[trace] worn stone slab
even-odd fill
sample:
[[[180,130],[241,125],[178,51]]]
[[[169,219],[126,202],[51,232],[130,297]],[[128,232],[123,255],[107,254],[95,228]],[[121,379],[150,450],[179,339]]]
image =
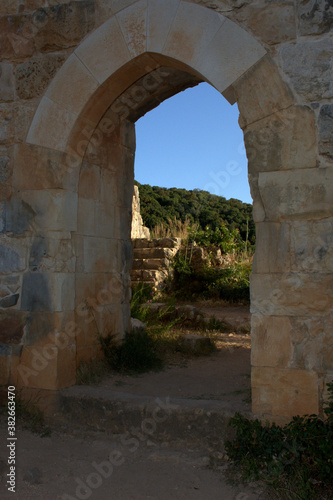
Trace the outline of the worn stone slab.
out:
[[[320,110],[318,122],[319,132],[319,152],[330,159],[333,159],[333,104],[324,104]]]
[[[50,231],[73,231],[77,230],[77,193],[60,189],[50,189],[46,190],[28,190],[22,192],[22,198],[24,203],[26,203],[35,214],[34,220],[38,227]]]
[[[333,306],[333,281],[332,274],[328,273],[287,273],[285,274],[272,274],[274,275],[254,274],[251,275],[251,312],[254,314],[261,314],[267,316],[319,316],[331,310]]]
[[[14,100],[15,94],[15,81],[13,69],[13,65],[10,63],[2,62],[0,65],[0,101],[10,101]]]
[[[307,102],[331,98],[333,95],[332,76],[333,39],[329,37],[325,39],[300,41],[296,44],[285,45],[280,49],[280,53],[283,69],[290,79],[295,91]]]
[[[313,414],[318,414],[319,408],[318,385],[318,374],[312,371],[303,370],[281,369],[269,367],[253,367],[251,379],[252,387],[252,409],[255,413],[282,416]]]
[[[273,317],[251,315],[251,364],[255,367],[271,367],[286,368],[291,365],[293,353],[293,348],[291,330],[291,322],[289,317],[271,316]]]
[[[35,146],[28,144],[20,144],[15,146],[15,168],[13,174],[13,186],[20,191],[31,190],[56,189],[54,188],[68,189],[71,191],[77,191],[78,187],[78,177],[79,171],[66,162],[65,154],[61,152]]]
[[[147,51],[147,0],[139,0],[117,14],[117,18],[125,40],[127,44],[131,57],[135,57]]]
[[[244,133],[244,139],[248,161],[248,167],[250,174],[255,175],[260,172],[307,168],[315,167],[317,164],[317,146],[315,116],[313,111],[309,107],[293,106],[281,111],[273,114],[246,127]]]
[[[324,219],[316,221],[293,221],[291,228],[291,244],[290,251],[292,270],[294,272],[333,272],[333,219]]]
[[[74,308],[75,292],[75,278],[74,274],[66,273],[39,273],[25,273],[23,277],[21,303],[21,309],[25,311],[72,311]]]
[[[299,31],[300,35],[318,35],[332,31],[333,23],[333,12],[329,1],[311,0],[306,0],[301,2],[297,2],[297,10],[299,26]]]
[[[112,17],[105,23],[91,34],[90,37],[86,40],[76,49],[75,53],[89,70],[99,83],[103,83],[107,78],[123,65],[130,60],[130,55],[122,34],[121,30],[116,19]]]
[[[55,75],[66,59],[66,56],[61,54],[49,54],[32,58],[18,65],[15,69],[16,91],[19,98],[26,100],[42,96]]]
[[[294,102],[294,98],[290,89],[280,76],[276,63],[266,54],[260,61],[247,71],[246,75],[234,83],[233,87],[240,114],[239,123],[242,129],[247,125],[266,117],[283,109],[290,107]]]
[[[268,172],[259,173],[259,188],[266,215],[266,220],[275,221],[287,219],[307,219],[326,217],[333,214],[333,169],[327,168],[313,168],[311,169],[303,169],[292,171]]]
[[[215,12],[197,5],[185,2],[180,2],[176,15],[171,25],[167,39],[163,49],[163,54],[185,62],[191,66],[195,65],[195,61],[200,59],[226,19]]]
[[[285,273],[291,271],[290,242],[290,226],[286,223],[275,223],[263,222],[256,225],[256,247],[253,265],[253,271],[256,273]]]

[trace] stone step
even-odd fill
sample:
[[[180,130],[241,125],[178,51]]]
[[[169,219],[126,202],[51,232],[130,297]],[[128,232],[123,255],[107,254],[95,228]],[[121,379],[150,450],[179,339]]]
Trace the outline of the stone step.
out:
[[[132,239],[133,248],[136,249],[158,248],[156,247],[164,248],[179,248],[181,244],[181,238],[161,238],[159,239],[148,240],[146,239]]]
[[[172,248],[136,248],[134,251],[134,259],[163,259],[167,258],[170,259],[176,254],[177,250],[178,249]]]
[[[136,269],[138,270],[132,270],[131,275],[131,280],[134,281],[138,280],[149,281],[163,281],[168,275],[168,271],[166,270],[142,270]]]
[[[184,444],[188,446],[201,446],[207,449],[213,448],[223,448],[223,441],[230,436],[229,420],[237,411],[249,417],[250,413],[244,410],[244,405],[239,403],[224,401],[179,399],[166,397],[144,396],[122,392],[116,392],[102,387],[82,386],[74,386],[60,391],[57,411],[48,417],[51,424],[64,431],[71,432],[94,430],[101,432],[116,434],[130,433],[134,428],[144,434],[150,435],[151,439],[158,442],[175,442]]]
[[[132,269],[135,270],[140,269],[153,270],[168,269],[170,265],[170,263],[169,259],[134,259],[133,262]]]

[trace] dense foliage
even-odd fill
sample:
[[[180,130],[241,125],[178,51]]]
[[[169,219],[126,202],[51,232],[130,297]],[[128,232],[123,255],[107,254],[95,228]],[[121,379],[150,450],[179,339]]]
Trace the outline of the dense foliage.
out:
[[[223,221],[229,230],[233,230],[238,229],[241,237],[245,242],[248,231],[248,242],[253,245],[255,242],[255,228],[252,216],[252,205],[244,203],[238,200],[234,199],[227,200],[223,197],[211,194],[207,192],[198,189],[190,190],[175,188],[169,189],[136,182],[134,183],[139,186],[141,205],[141,214],[145,225],[151,229],[155,228],[158,224],[168,224],[170,219],[176,219],[184,222],[187,215],[191,223],[199,223],[201,229],[205,230],[208,225],[214,231]]]

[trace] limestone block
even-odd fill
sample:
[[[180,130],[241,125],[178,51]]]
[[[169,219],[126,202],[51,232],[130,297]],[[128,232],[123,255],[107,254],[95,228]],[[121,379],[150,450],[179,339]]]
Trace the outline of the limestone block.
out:
[[[244,138],[248,162],[249,172],[253,175],[265,171],[273,171],[289,169],[295,169],[315,167],[317,163],[317,149],[315,123],[315,117],[313,112],[310,108],[298,106],[293,106],[272,115],[256,122],[246,128],[244,132]]]
[[[273,223],[264,222],[256,224],[256,248],[253,265],[253,271],[256,273],[283,273],[291,271],[290,243],[290,226],[286,223]]]
[[[83,163],[80,171],[79,184],[79,197],[86,199],[99,200],[101,196],[101,172],[99,167],[88,163]]]
[[[123,275],[116,273],[76,273],[76,280],[75,309],[78,317],[84,318],[88,324],[92,323],[92,312],[101,310],[105,306],[114,305],[118,307],[120,303],[124,301],[125,297],[124,295],[125,289],[128,285],[127,281]]]
[[[34,238],[30,249],[29,262],[29,267],[32,272],[53,272],[68,273],[75,272],[76,257],[75,256],[73,247],[73,243],[71,239],[57,239],[41,237],[38,236]]]
[[[291,325],[289,317],[271,317],[257,316],[253,315],[251,319],[251,362],[254,367],[273,367],[286,368],[290,366],[292,360],[293,348],[291,337]]]
[[[12,106],[4,104],[0,105],[0,120],[1,124],[0,133],[0,144],[12,143],[14,141],[15,133],[15,112]]]
[[[318,414],[319,409],[318,386],[318,375],[314,372],[303,370],[281,369],[269,367],[253,367],[251,376],[252,386],[252,411],[256,413],[290,417],[295,415]]]
[[[309,0],[297,2],[297,10],[299,21],[299,31],[300,35],[314,35],[326,33],[332,30],[333,22],[333,12],[329,1]]]
[[[10,296],[14,294],[19,295],[20,290],[21,286],[21,275],[9,274],[11,275],[1,275],[0,282],[0,297],[5,297]]]
[[[328,313],[319,317],[305,318],[290,318],[291,330],[291,336],[293,347],[293,358],[290,367],[310,370],[314,370],[320,373],[324,373],[333,369],[333,319],[332,315],[329,311]]]
[[[18,11],[20,3],[20,0],[2,0],[0,7],[0,15],[16,14]]]
[[[165,0],[148,0],[148,21],[147,44],[147,51],[161,53],[164,46],[172,23],[178,8],[180,0],[171,0],[166,3]]]
[[[34,37],[36,48],[41,52],[55,51],[71,47],[75,47],[94,27],[95,20],[94,15],[94,2],[91,0],[85,1],[74,1],[63,3],[57,2],[55,5],[38,10],[38,15],[36,14],[34,18],[35,25],[37,26],[38,30]]]
[[[302,169],[293,171],[265,172],[259,174],[259,186],[261,198],[265,209],[266,219],[273,221],[282,219],[315,218],[326,217],[333,214],[333,170],[329,168],[314,168],[310,169]]]
[[[23,32],[32,30],[32,24],[28,17],[24,15],[13,15],[11,16],[4,16],[0,18],[0,53],[2,59],[10,59],[31,57],[35,51],[34,41],[32,37],[26,37],[22,36]]]
[[[27,263],[27,250],[26,243],[22,239],[16,238],[10,238],[5,236],[1,238],[0,251],[0,274],[11,274],[16,272],[25,270]]]
[[[119,242],[117,240],[98,237],[81,236],[77,236],[75,241],[77,260],[77,271],[81,272],[92,273],[104,272],[107,273],[114,272],[121,261],[120,248]]]
[[[147,239],[143,238],[140,238],[132,240],[133,248],[136,249],[136,248],[140,249],[145,248],[152,248],[153,246],[153,242]]]
[[[25,273],[23,277],[21,304],[21,310],[26,311],[71,311],[74,309],[75,289],[75,278],[74,274],[66,273]]]
[[[14,345],[19,345],[22,341],[24,333],[24,329],[27,321],[26,313],[21,311],[15,310],[8,310],[4,311],[1,311],[0,320],[0,343],[13,346]]]
[[[257,274],[252,274],[251,279],[251,313],[256,314],[282,316],[319,316],[333,308],[333,283],[332,274],[307,274],[303,273],[293,274],[280,274],[271,275]]]
[[[76,328],[74,311],[56,312],[33,311],[29,313],[25,330],[24,343],[25,346],[29,346],[38,345],[42,346],[51,344],[63,349],[75,344]]]
[[[11,347],[0,344],[0,386],[7,386],[9,381],[10,376],[11,358]]]
[[[139,1],[131,5],[117,14],[117,18],[130,53],[133,58],[147,51],[147,0],[139,0]]]
[[[50,99],[58,104],[62,107],[74,113],[79,114],[82,110],[96,89],[100,85],[74,53],[66,61],[55,77],[52,81],[45,95]]]
[[[15,70],[16,90],[18,97],[22,99],[30,99],[42,96],[44,92],[60,67],[61,67],[67,57],[59,54],[48,54],[32,58],[18,65]]]
[[[225,21],[224,17],[211,10],[189,3],[181,1],[171,27],[163,50],[163,54],[181,61],[185,62],[191,66],[204,54],[208,46]]]
[[[58,390],[75,384],[76,376],[76,358],[75,347],[71,346],[65,349],[61,349],[57,347],[36,346],[24,347],[21,357],[20,363],[17,368],[16,383],[16,387],[27,387],[50,390]]]
[[[4,309],[16,306],[19,298],[19,294],[10,294],[0,299],[0,308],[2,308]]]
[[[34,116],[34,118],[28,133],[27,139],[27,143],[41,146],[60,151],[66,151],[67,138],[71,131],[77,118],[76,115],[61,107],[46,97],[43,97]],[[51,126],[52,128],[52,134],[49,133]]]
[[[200,73],[206,77],[211,84],[221,92],[225,90],[239,78],[265,55],[266,51],[251,35],[230,20],[226,20],[209,45],[207,49],[196,63],[195,67]]]
[[[24,234],[27,230],[31,229],[31,224],[32,224],[35,213],[31,206],[23,201],[19,196],[13,196],[4,203],[2,213],[2,222],[1,224],[2,228],[1,232],[11,234],[15,236],[20,236]]]
[[[0,147],[0,182],[3,183],[7,183],[9,180],[12,174],[12,167],[10,159],[10,157],[6,154],[10,151],[6,150],[4,151],[5,155],[2,155],[2,150]]]
[[[116,211],[115,207],[105,205],[99,201],[91,199],[79,198],[78,205],[78,232],[80,235],[91,236],[98,236],[108,238],[115,238],[120,235],[117,231],[116,216]]]
[[[280,49],[280,53],[283,69],[290,79],[295,90],[302,98],[308,102],[329,98],[333,97],[333,88],[331,75],[332,71],[333,41],[330,37],[320,40],[300,41],[296,44],[286,44]]]
[[[31,190],[54,189],[58,188],[65,189],[72,191],[77,191],[78,183],[78,169],[74,169],[66,160],[64,153],[28,144],[20,144],[15,146],[15,166],[13,176],[13,186],[20,191]]]
[[[152,242],[153,247],[172,248],[179,248],[181,244],[181,238],[161,238],[157,239],[153,239]]]
[[[332,141],[333,133],[333,104],[325,104],[321,107],[320,111],[318,123],[319,129],[319,152],[324,155],[333,160],[333,139]]]
[[[112,13],[114,14],[128,7],[137,1],[138,0],[111,0],[111,5]]]
[[[175,249],[165,248],[137,248],[135,254],[137,259],[171,259],[173,256],[176,250]]]
[[[276,65],[268,55],[260,60],[255,66],[247,71],[246,75],[233,85],[240,114],[240,125],[243,129],[247,125],[266,117],[276,112],[292,105],[294,100],[292,93],[287,86],[282,80]]]
[[[245,24],[253,33],[257,39],[268,44],[276,44],[285,42],[296,38],[296,22],[294,6],[283,2],[268,3],[268,5],[263,5],[263,3],[255,4],[253,2],[239,10],[235,10],[234,14],[237,21]]]
[[[76,49],[75,53],[92,74],[99,83],[103,83],[106,79],[130,59],[130,55],[121,30],[116,18],[112,17],[100,27],[96,30]]]
[[[291,254],[292,272],[302,271],[307,272],[333,272],[333,219],[325,219],[316,221],[294,221],[292,225],[291,234]]]
[[[77,194],[72,192],[59,189],[49,189],[47,190],[32,190],[21,192],[23,201],[31,207],[35,214],[35,221],[38,227],[50,231],[77,231]]]
[[[14,109],[15,115],[15,143],[25,142],[26,137],[36,109],[37,104],[35,100],[30,100],[25,102],[21,102],[15,105]]]
[[[104,359],[104,355],[101,349],[100,344],[95,345],[81,348],[77,349],[76,356],[76,364],[78,368],[82,362],[90,362],[94,360]]]
[[[10,101],[14,100],[15,94],[15,81],[13,71],[13,65],[9,63],[2,62],[0,65],[0,101]]]

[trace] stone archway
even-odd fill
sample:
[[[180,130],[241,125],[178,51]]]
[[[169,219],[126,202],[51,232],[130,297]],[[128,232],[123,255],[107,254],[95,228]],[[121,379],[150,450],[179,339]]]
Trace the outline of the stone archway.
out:
[[[326,294],[331,285],[331,276],[320,263],[319,239],[325,232],[332,199],[332,170],[317,167],[318,155],[313,111],[300,103],[283,79],[274,60],[250,33],[218,12],[185,0],[131,0],[113,3],[111,15],[77,47],[54,77],[40,101],[24,142],[15,149],[14,192],[7,206],[6,232],[21,238],[20,248],[29,248],[28,268],[20,268],[22,275],[19,308],[15,313],[25,331],[23,350],[11,358],[12,377],[18,385],[48,389],[57,389],[74,383],[76,363],[98,354],[98,344],[90,326],[94,322],[102,334],[110,331],[121,336],[129,327],[129,276],[131,259],[130,222],[135,144],[134,123],[137,118],[170,96],[201,81],[208,81],[232,103],[238,102],[249,163],[249,175],[257,233],[256,261],[251,283],[253,352],[252,357],[253,410],[261,414],[288,416],[298,413],[318,413],[327,372],[331,369],[329,358],[325,356],[325,345],[331,346],[332,338],[325,325],[330,317],[331,298]],[[317,235],[318,244],[314,250],[309,246],[312,233]],[[27,157],[31,168],[25,169]]]

